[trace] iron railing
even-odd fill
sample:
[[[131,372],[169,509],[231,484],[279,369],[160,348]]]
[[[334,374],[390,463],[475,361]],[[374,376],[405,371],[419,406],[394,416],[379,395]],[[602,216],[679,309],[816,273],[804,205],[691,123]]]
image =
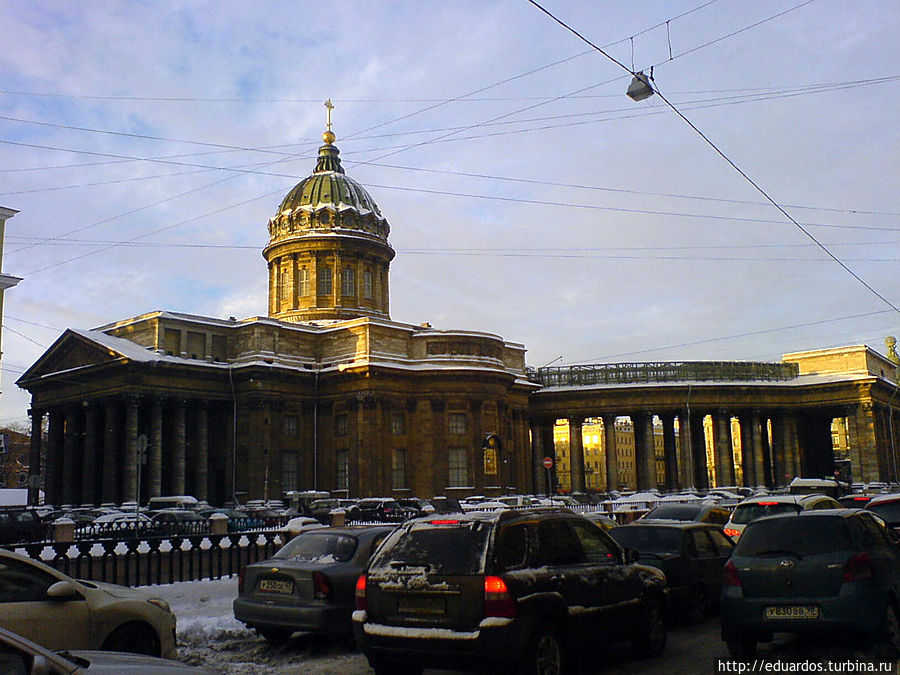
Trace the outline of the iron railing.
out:
[[[698,381],[714,382],[779,381],[795,379],[799,374],[799,366],[795,363],[752,362],[738,361],[688,361],[684,362],[659,362],[590,364],[529,369],[528,374],[530,380],[544,386],[577,386],[611,384],[686,382]]]

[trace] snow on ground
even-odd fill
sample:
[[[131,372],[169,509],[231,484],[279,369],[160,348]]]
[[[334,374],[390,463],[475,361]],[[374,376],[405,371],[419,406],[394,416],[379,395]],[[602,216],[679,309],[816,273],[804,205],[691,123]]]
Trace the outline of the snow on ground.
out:
[[[261,672],[277,674],[332,675],[372,675],[365,657],[344,642],[327,641],[310,635],[298,634],[283,647],[273,648],[232,616],[232,602],[237,596],[237,577],[223,579],[174,583],[144,588],[157,596],[164,598],[170,605],[177,618],[177,632],[179,660],[194,665],[200,665],[218,670],[225,675],[257,675]]]

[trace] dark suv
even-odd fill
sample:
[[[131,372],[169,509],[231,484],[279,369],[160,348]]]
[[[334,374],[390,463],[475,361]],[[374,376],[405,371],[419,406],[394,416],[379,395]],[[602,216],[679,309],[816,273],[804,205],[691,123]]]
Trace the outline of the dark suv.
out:
[[[405,523],[386,539],[357,583],[356,604],[353,620],[355,638],[377,674],[420,674],[424,668],[481,669],[532,674],[559,673],[576,647],[607,641],[630,640],[638,653],[647,656],[661,654],[667,641],[665,624],[666,584],[662,571],[635,563],[635,556],[622,549],[604,530],[572,512],[507,510],[420,518]]]
[[[35,510],[24,506],[5,506],[0,508],[0,544],[11,544],[46,540],[49,533],[50,525],[44,522]]]

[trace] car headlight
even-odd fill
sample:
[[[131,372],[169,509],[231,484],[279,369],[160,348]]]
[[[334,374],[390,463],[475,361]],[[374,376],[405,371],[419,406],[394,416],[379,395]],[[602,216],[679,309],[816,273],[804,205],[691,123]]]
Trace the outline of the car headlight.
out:
[[[169,604],[165,600],[158,598],[148,598],[147,601],[155,606],[168,613],[172,614]]]

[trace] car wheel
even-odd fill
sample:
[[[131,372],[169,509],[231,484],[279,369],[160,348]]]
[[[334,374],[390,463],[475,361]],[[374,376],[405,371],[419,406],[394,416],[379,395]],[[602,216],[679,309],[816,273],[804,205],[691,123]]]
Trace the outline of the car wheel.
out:
[[[121,626],[112,632],[103,643],[101,649],[107,651],[117,651],[148,655],[157,657],[161,656],[161,647],[159,637],[150,627],[142,624],[133,623]]]
[[[524,660],[520,663],[519,674],[524,675],[561,675],[564,671],[564,648],[557,632],[549,626],[542,626],[535,634]]]
[[[706,591],[701,585],[692,590],[689,601],[689,605],[686,618],[690,624],[697,624],[702,623],[706,616],[708,608],[708,604]]]
[[[644,614],[644,620],[638,628],[638,632],[632,640],[632,647],[637,656],[643,658],[649,658],[661,655],[664,651],[667,639],[667,633],[663,605],[658,599],[648,599]]]
[[[277,628],[273,627],[267,628],[260,628],[256,628],[257,633],[263,637],[271,646],[278,646],[282,645],[290,639],[294,632],[294,630],[289,628]]]
[[[892,601],[889,600],[886,607],[884,624],[880,632],[880,639],[878,640],[879,656],[883,656],[887,658],[894,659],[900,656],[900,619],[897,610]]]
[[[756,655],[757,641],[755,637],[749,637],[743,636],[738,638],[734,638],[726,640],[726,645],[729,655],[734,658],[740,660],[750,660]]]

